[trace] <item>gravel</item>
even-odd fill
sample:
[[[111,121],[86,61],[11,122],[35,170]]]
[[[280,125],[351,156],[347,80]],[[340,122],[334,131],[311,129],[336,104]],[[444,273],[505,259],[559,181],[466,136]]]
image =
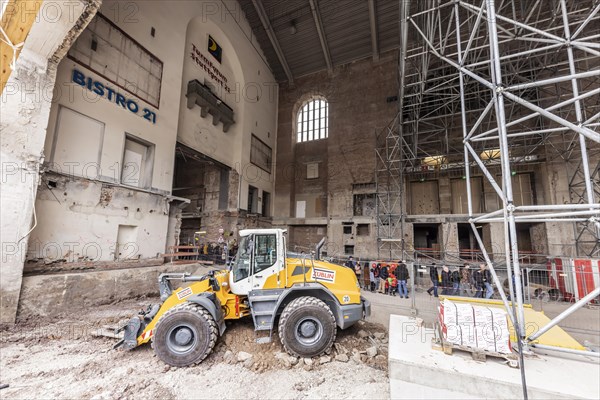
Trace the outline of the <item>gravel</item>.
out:
[[[147,304],[147,300],[143,302],[133,300],[114,305],[99,307],[75,318],[67,315],[55,320],[30,319],[0,332],[0,383],[11,385],[1,391],[2,399],[48,398],[131,399],[159,398],[164,399],[186,398],[245,399],[336,399],[340,398],[351,399],[388,399],[387,355],[381,347],[376,357],[367,357],[368,349],[373,346],[367,338],[360,338],[357,331],[362,330],[385,338],[385,329],[378,325],[363,323],[344,331],[338,331],[337,344],[330,354],[310,359],[298,359],[284,352],[277,336],[273,335],[273,342],[265,345],[256,344],[252,321],[237,321],[230,324],[224,336],[220,338],[212,353],[199,365],[186,368],[171,368],[155,357],[150,345],[145,345],[129,352],[111,349],[115,339],[93,337],[91,333],[107,324],[115,324],[121,319]],[[354,362],[348,362],[352,355]]]

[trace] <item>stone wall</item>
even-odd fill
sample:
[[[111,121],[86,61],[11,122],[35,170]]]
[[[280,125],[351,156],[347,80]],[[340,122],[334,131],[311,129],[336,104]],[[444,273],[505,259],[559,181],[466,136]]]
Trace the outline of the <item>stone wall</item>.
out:
[[[354,192],[353,185],[375,183],[375,147],[376,133],[388,125],[397,113],[397,102],[388,102],[386,98],[397,95],[397,52],[390,52],[383,55],[379,62],[366,59],[335,68],[331,76],[326,71],[296,79],[294,87],[280,87],[279,99],[275,209],[275,216],[284,226],[295,225],[290,240],[291,245],[310,247],[319,239],[318,226],[296,220],[296,201],[306,201],[306,219],[327,217],[328,255],[343,254],[345,245],[354,246],[355,251],[365,257],[376,257],[376,231],[373,217],[354,216],[353,201]],[[329,105],[329,135],[327,139],[296,144],[296,114],[303,104],[314,96],[325,98]],[[319,177],[315,179],[306,179],[306,164],[317,162]],[[369,224],[368,236],[356,236],[358,224]],[[353,234],[343,234],[343,223],[353,223]]]

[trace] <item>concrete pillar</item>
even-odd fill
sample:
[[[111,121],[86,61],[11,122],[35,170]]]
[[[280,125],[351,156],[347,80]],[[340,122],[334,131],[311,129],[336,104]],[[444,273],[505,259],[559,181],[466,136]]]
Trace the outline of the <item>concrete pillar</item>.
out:
[[[449,177],[441,177],[438,179],[439,201],[440,209],[440,214],[451,214],[452,210],[451,208],[452,204],[451,185]]]
[[[544,223],[536,223],[531,226],[530,231],[532,245],[532,249],[535,253],[542,254],[548,254],[548,248],[547,225]]]
[[[566,204],[572,202],[569,189],[569,182],[570,176],[567,170],[568,164],[561,162],[552,162],[544,165],[545,173],[541,173],[543,181],[542,187],[544,188],[544,197],[546,201],[546,204]]]
[[[492,259],[499,261],[505,256],[505,250],[504,223],[490,223],[483,225],[483,239],[485,247],[489,254]]]
[[[441,224],[442,230],[442,235],[441,239],[443,244],[443,250],[447,258],[450,254],[450,261],[459,255],[459,245],[458,228],[457,223],[452,223],[446,222]]]
[[[0,217],[2,257],[0,279],[0,323],[15,323],[21,287],[24,261],[30,232],[35,221],[34,205],[39,181],[39,174],[44,158],[43,150],[56,75],[56,67],[71,45],[93,17],[100,5],[100,0],[64,0],[43,3],[36,21],[32,27],[11,75],[2,94],[0,121],[1,178],[0,192],[1,212]]]
[[[571,257],[576,257],[577,255],[576,243],[574,238],[575,236],[575,228],[572,224],[552,222],[547,222],[543,224],[546,231],[545,233],[547,238],[547,254],[552,256]]]
[[[413,224],[411,223],[406,223],[405,222],[404,227],[405,252],[406,251],[412,254],[414,250],[414,233]]]

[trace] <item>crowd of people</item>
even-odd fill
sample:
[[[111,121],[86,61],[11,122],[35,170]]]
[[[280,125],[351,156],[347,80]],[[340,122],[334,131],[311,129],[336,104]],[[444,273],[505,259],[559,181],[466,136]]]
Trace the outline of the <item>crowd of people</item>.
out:
[[[400,298],[409,298],[408,293],[408,282],[410,275],[406,264],[402,261],[397,267],[391,268],[387,265],[378,264],[369,267],[369,285],[368,289],[372,292],[376,292],[395,296],[398,294]],[[358,281],[364,285],[363,273],[363,269],[359,262],[355,261],[351,255],[345,265],[345,266],[354,270]]]
[[[438,297],[438,289],[441,289],[441,295],[461,296],[465,296],[490,299],[494,293],[491,274],[485,263],[481,263],[478,269],[471,271],[470,264],[466,263],[461,267],[456,267],[451,271],[447,265],[442,265],[441,273],[438,273],[438,269],[436,263],[432,263],[429,267],[429,274],[432,285],[427,291],[428,295]]]
[[[451,268],[444,264],[439,272],[437,265],[434,261],[428,268],[429,277],[431,281],[431,286],[426,292],[431,296],[439,297],[439,294],[449,296],[464,296],[489,299],[494,295],[493,280],[490,271],[483,262],[477,269],[472,269],[470,264],[466,263],[460,267]],[[365,278],[363,274],[363,268],[360,263],[350,256],[344,265],[354,271],[358,281],[362,287],[370,291],[408,299],[408,283],[410,276],[408,268],[404,260],[397,265],[377,264],[369,266],[369,284],[365,285]]]

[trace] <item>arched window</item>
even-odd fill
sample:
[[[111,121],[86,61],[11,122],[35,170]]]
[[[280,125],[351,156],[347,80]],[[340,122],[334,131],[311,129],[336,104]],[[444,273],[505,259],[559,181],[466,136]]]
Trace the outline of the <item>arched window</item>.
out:
[[[329,124],[328,119],[328,103],[325,99],[319,98],[312,99],[305,103],[299,111],[297,117],[297,142],[304,142],[322,139],[326,139],[328,136],[328,128]]]

